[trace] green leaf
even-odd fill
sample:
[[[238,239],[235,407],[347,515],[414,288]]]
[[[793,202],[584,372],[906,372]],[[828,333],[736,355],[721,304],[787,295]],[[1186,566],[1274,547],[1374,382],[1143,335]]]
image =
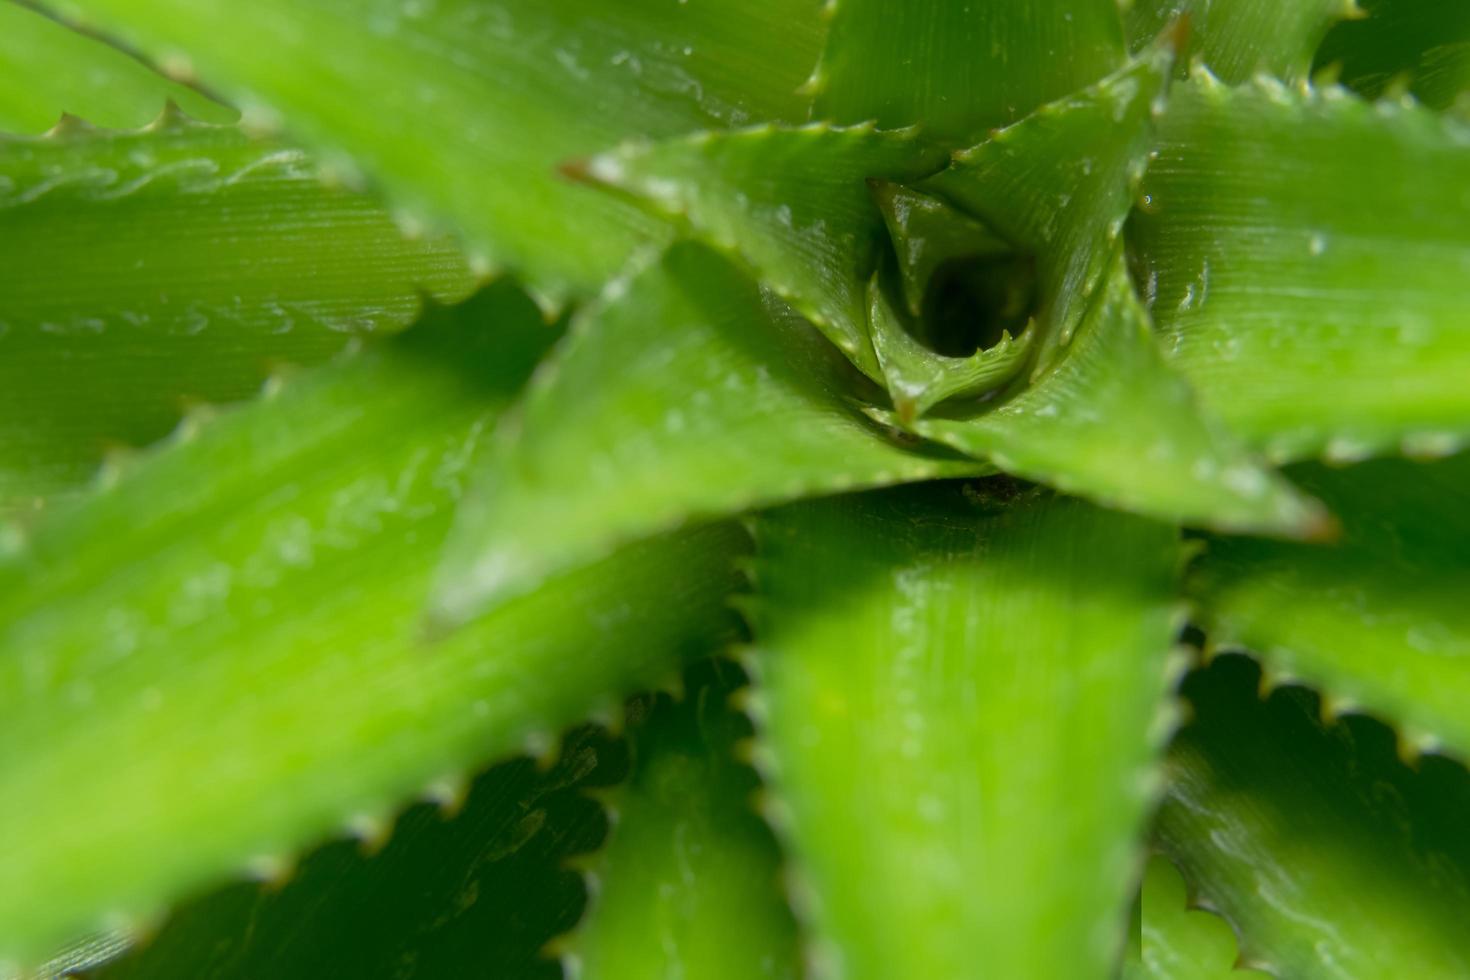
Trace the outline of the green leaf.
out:
[[[987,467],[940,449],[903,444],[863,417],[853,404],[864,380],[805,322],[722,259],[697,245],[681,245],[627,283],[618,282],[599,306],[587,310],[535,380],[463,504],[438,581],[433,614],[446,627],[473,618],[481,609],[537,586],[547,575],[604,556],[623,544],[677,527],[805,496],[982,471]]]
[[[870,182],[874,199],[878,204],[887,226],[899,267],[903,294],[908,312],[918,318],[924,311],[924,301],[937,272],[958,260],[1005,257],[1015,250],[989,228],[938,198],[889,181],[875,180]]]
[[[1430,108],[1470,110],[1470,6],[1436,0],[1356,0],[1367,17],[1342,22],[1327,35],[1317,53],[1317,65],[1357,93],[1373,100],[1405,89]]]
[[[1198,58],[1218,77],[1233,85],[1263,74],[1288,82],[1306,81],[1316,48],[1336,22],[1357,15],[1357,0],[1157,0],[1134,0],[1126,14],[1126,29],[1134,48],[1143,48],[1179,18],[1186,18],[1191,41],[1181,65]]]
[[[1186,887],[1177,870],[1164,857],[1154,856],[1149,862],[1141,888],[1140,946],[1125,967],[1124,980],[1263,980],[1268,975],[1254,971],[1238,971],[1232,968],[1238,956],[1235,938],[1226,922],[1212,913],[1188,907]]]
[[[0,800],[19,801],[0,808],[0,881],[15,884],[0,891],[0,959],[32,960],[56,943],[105,922],[154,913],[164,902],[260,859],[283,857],[345,823],[370,826],[401,799],[585,715],[599,699],[658,680],[684,652],[703,653],[731,635],[724,603],[745,538],[728,524],[657,542],[569,576],[438,643],[428,642],[421,618],[430,580],[464,476],[486,428],[514,395],[552,334],[520,293],[501,286],[468,306],[444,313],[387,345],[323,370],[152,455],[114,487],[42,523],[31,542],[0,566]]]
[[[727,698],[744,684],[738,667],[715,662],[691,671],[681,703],[664,695],[638,709],[650,712],[632,731],[635,763],[630,783],[610,796],[615,819],[608,846],[589,863],[593,894],[587,918],[566,944],[569,973],[584,980],[640,980],[685,977],[701,980],[794,980],[803,975],[795,921],[780,889],[780,853],[769,829],[749,806],[758,777],[731,755],[737,741],[749,735],[749,722],[726,705]]]
[[[472,0],[404,4],[401,0],[260,0],[247,6],[228,0],[59,0],[56,5],[121,37],[158,60],[182,61],[237,102],[251,120],[282,120],[307,144],[380,182],[398,208],[455,223],[482,264],[516,271],[546,303],[588,294],[623,266],[631,250],[666,239],[667,230],[625,203],[562,180],[556,165],[635,136],[655,138],[766,119],[803,120],[808,98],[795,92],[817,59],[822,29],[817,0],[742,0],[736,3],[705,3],[512,0],[491,5]]]
[[[1131,870],[1138,861],[1169,649],[1181,614],[1174,597],[1179,551],[1176,533],[1165,526],[1001,482],[968,486],[950,483],[794,505],[758,517],[754,609],[761,693],[750,706],[766,743],[756,753],[777,797],[770,813],[785,832],[804,884],[799,905],[824,945],[817,952],[832,974],[858,980],[976,976],[1079,979],[1109,976],[1121,951]]]
[[[1329,548],[1230,539],[1212,540],[1187,580],[1213,645],[1259,651],[1271,672],[1304,678],[1324,690],[1336,709],[1359,704],[1397,721],[1415,742],[1442,741],[1470,754],[1470,721],[1463,707],[1470,702],[1470,612],[1463,601],[1470,582],[1465,556],[1470,553],[1470,455],[1431,464],[1381,460],[1338,471],[1315,465],[1295,467],[1291,475],[1326,502],[1344,525],[1341,546]]]
[[[475,280],[453,244],[442,238],[407,240],[376,203],[362,195],[324,186],[304,153],[278,142],[249,139],[236,128],[196,124],[165,113],[154,125],[137,132],[98,132],[76,124],[45,138],[0,138],[0,462],[0,512],[79,488],[95,471],[109,448],[143,446],[168,433],[189,404],[225,402],[254,395],[275,368],[323,361],[356,336],[397,329],[417,317],[425,294],[447,302],[463,299]]]
[[[938,171],[948,157],[943,150],[919,138],[916,130],[880,131],[867,124],[837,129],[821,123],[794,129],[765,126],[729,133],[701,133],[661,143],[629,145],[590,160],[584,167],[586,178],[637,196],[650,208],[687,226],[693,235],[737,260],[814,323],[871,379],[883,380],[867,331],[866,285],[877,264],[885,228],[866,184],[867,179],[912,180]]]
[[[1464,830],[1464,814],[1470,811],[1470,781],[1462,768],[1443,759],[1425,759],[1417,773],[1400,763],[1392,733],[1368,719],[1354,718],[1324,731],[1317,722],[1315,699],[1307,692],[1282,690],[1263,703],[1255,695],[1259,674],[1245,658],[1223,657],[1184,685],[1197,719],[1179,734],[1169,753],[1167,793],[1157,818],[1156,839],[1201,899],[1231,922],[1240,937],[1241,959],[1278,977],[1368,980],[1455,980],[1470,974],[1470,850]]]
[[[626,769],[625,751],[594,730],[580,729],[567,736],[555,765],[545,772],[529,757],[504,763],[477,777],[454,813],[425,802],[400,814],[382,851],[370,855],[353,839],[337,840],[309,854],[283,886],[238,881],[176,909],[155,938],[93,974],[94,980],[261,980],[309,980],[345,975],[361,980],[396,980],[403,977],[495,977],[499,980],[553,980],[560,977],[559,966],[539,954],[545,942],[576,919],[584,902],[582,880],[560,864],[599,845],[607,830],[603,810],[580,791],[604,787]]]
[[[78,33],[20,4],[3,0],[0,9],[0,131],[38,134],[54,126],[64,114],[89,120],[96,125],[111,128],[137,128],[151,122],[170,100],[198,119],[215,123],[233,123],[239,114],[184,85],[168,80],[129,56],[100,41]]]
[[[920,123],[930,135],[951,145],[968,145],[991,128],[1010,124],[1035,108],[1094,82],[1123,63],[1125,51],[1116,0],[979,0],[968,4],[945,0],[836,0],[830,38],[811,86],[817,91],[815,115],[847,124],[871,120],[891,129]]]
[[[1102,296],[1091,308],[1061,365],[1016,396],[971,414],[946,409],[913,423],[914,432],[995,464],[1001,470],[1109,505],[1174,521],[1237,531],[1254,531],[1293,536],[1320,536],[1330,529],[1326,512],[1237,446],[1235,441],[1199,412],[1189,386],[1166,368],[1119,257],[1115,259]]]
[[[898,418],[905,426],[941,402],[953,398],[977,397],[1000,388],[1025,369],[1036,334],[1029,321],[1016,338],[1004,330],[997,342],[966,357],[945,356],[932,351],[913,335],[917,329],[891,304],[879,273],[875,273],[868,290],[870,335]],[[1006,284],[1014,286],[1016,280],[1008,279]],[[1002,264],[1004,272],[1014,271]]]
[[[1191,380],[1204,405],[1277,461],[1325,456],[1342,461],[1400,451],[1443,454],[1463,443],[1470,428],[1470,312],[1463,289],[1470,267],[1470,130],[1415,107],[1368,104],[1332,88],[1295,94],[1267,81],[1232,90],[1201,74],[1175,87],[1161,132],[1159,152],[1143,184],[1143,205],[1129,224],[1138,275],[1170,362]]]
[[[1033,373],[1033,379],[1054,366],[1103,286],[1153,142],[1153,121],[1160,108],[1174,53],[1162,44],[1090,88],[1050,104],[971,149],[959,152],[946,170],[923,183],[922,188],[944,196],[979,219],[1017,247],[1036,256],[1040,291],[1039,326],[1043,342]]]

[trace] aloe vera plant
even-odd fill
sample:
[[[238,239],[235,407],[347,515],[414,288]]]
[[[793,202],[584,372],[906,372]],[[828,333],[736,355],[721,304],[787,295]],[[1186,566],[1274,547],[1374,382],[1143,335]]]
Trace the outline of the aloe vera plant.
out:
[[[0,0],[0,747],[0,978],[393,977],[1180,980],[1236,975],[1335,980],[1470,977],[1470,612],[1470,46],[1470,15],[1432,0],[620,0]]]

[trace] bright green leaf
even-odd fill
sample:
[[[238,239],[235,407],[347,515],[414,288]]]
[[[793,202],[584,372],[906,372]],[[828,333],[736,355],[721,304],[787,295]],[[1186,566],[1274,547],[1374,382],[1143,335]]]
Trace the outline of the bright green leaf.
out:
[[[1461,767],[1442,759],[1425,760],[1417,773],[1401,764],[1392,733],[1368,719],[1355,718],[1324,731],[1317,720],[1315,699],[1304,691],[1280,691],[1263,703],[1257,696],[1258,672],[1245,658],[1223,657],[1184,685],[1197,719],[1179,734],[1169,752],[1167,791],[1157,819],[1156,840],[1200,897],[1231,922],[1240,938],[1241,959],[1278,977],[1308,980],[1458,980],[1470,974],[1470,840],[1464,833],[1464,814],[1470,811],[1470,781]]]
[[[1429,465],[1385,459],[1338,471],[1315,465],[1295,467],[1291,475],[1327,503],[1345,527],[1339,547],[1306,546],[1275,542],[1213,538],[1188,579],[1202,622],[1216,646],[1259,651],[1271,672],[1300,677],[1323,689],[1336,707],[1358,704],[1401,722],[1415,740],[1440,739],[1466,754],[1470,749],[1470,611],[1464,599],[1470,587],[1470,454]]]
[[[53,517],[0,568],[0,800],[0,959],[32,960],[71,934],[157,910],[166,901],[262,858],[279,859],[346,823],[370,825],[404,797],[583,716],[598,699],[659,679],[685,651],[701,654],[730,635],[724,605],[745,536],[727,525],[662,540],[564,578],[438,643],[426,638],[422,613],[433,568],[476,446],[552,336],[528,301],[507,286],[387,344],[309,377],[151,456],[115,486]]]
[[[650,712],[632,731],[634,768],[628,785],[610,796],[615,818],[608,847],[589,863],[594,892],[586,919],[565,945],[572,974],[582,980],[641,980],[686,977],[695,980],[796,980],[803,975],[796,925],[780,886],[780,854],[770,830],[750,807],[758,781],[753,771],[732,756],[736,742],[749,734],[749,722],[726,706],[727,697],[741,686],[738,667],[718,663],[704,666],[686,682],[684,700],[675,704],[664,694],[640,709]]]
[[[1344,460],[1400,451],[1443,454],[1464,443],[1470,428],[1470,312],[1464,285],[1470,278],[1470,130],[1420,108],[1365,103],[1336,88],[1298,94],[1267,82],[1232,90],[1202,75],[1176,85],[1130,232],[1139,279],[1170,362],[1190,379],[1206,408],[1275,460],[1327,457]]]
[[[808,100],[796,92],[818,56],[822,30],[817,0],[743,0],[737,3],[676,3],[671,0],[514,0],[493,4],[472,0],[405,3],[400,0],[157,0],[56,0],[56,6],[114,33],[164,63],[183,62],[236,101],[251,121],[281,121],[324,156],[379,181],[400,209],[455,223],[483,264],[514,270],[547,302],[590,293],[621,268],[632,250],[667,237],[665,229],[628,204],[566,181],[554,172],[558,164],[634,137],[660,137],[769,119],[805,119]]]
[[[1119,66],[1125,57],[1117,0],[902,0],[835,0],[831,34],[815,79],[817,117],[847,124],[875,120],[879,126],[896,128],[920,123],[927,133],[952,145],[967,145],[989,130],[1015,121],[1037,107],[1091,83]]]
[[[156,119],[170,99],[194,118],[213,123],[232,123],[239,114],[188,87],[166,79],[129,56],[96,39],[79,34],[34,11],[9,0],[0,0],[0,132],[39,134],[57,124],[63,114],[84,119],[97,126],[120,129],[141,127]]]
[[[1216,76],[1234,85],[1262,73],[1287,82],[1305,81],[1319,43],[1335,23],[1356,13],[1355,0],[1133,0],[1127,14],[1127,32],[1134,47],[1141,49],[1180,18],[1188,18],[1185,28],[1190,40],[1181,63],[1200,59]]]
[[[800,905],[823,943],[816,953],[836,974],[853,980],[985,976],[1070,980],[1108,977],[1120,953],[1131,871],[1137,862],[1169,647],[1181,613],[1173,595],[1180,548],[1172,528],[1032,490],[951,483],[793,505],[758,518],[754,611],[762,691],[752,707],[765,742],[760,753],[803,886]]]
[[[631,145],[593,159],[584,166],[587,178],[635,195],[659,213],[686,224],[695,236],[734,258],[816,324],[869,378],[882,379],[868,336],[866,287],[884,241],[884,224],[866,183],[867,179],[913,180],[937,171],[947,160],[946,152],[918,138],[916,130],[878,131],[868,124],[843,129],[819,124],[793,129],[762,127],[724,134],[702,133],[662,143]]]
[[[1090,310],[1061,365],[1018,395],[972,415],[946,409],[912,424],[916,433],[993,463],[1002,470],[1110,505],[1170,520],[1237,531],[1258,531],[1293,536],[1314,536],[1328,530],[1323,510],[1249,455],[1198,410],[1192,392],[1165,365],[1119,258],[1115,260],[1102,297]]]
[[[905,444],[862,416],[853,403],[864,381],[819,334],[778,300],[760,293],[738,270],[702,246],[682,245],[585,313],[537,376],[464,503],[439,577],[435,613],[446,626],[464,622],[483,608],[535,587],[547,575],[600,557],[626,543],[680,526],[799,497],[988,470],[946,450]]]
[[[1017,247],[1036,256],[1040,291],[1039,325],[1042,345],[1034,377],[1053,367],[1101,290],[1152,146],[1154,118],[1160,110],[1174,53],[1162,44],[1090,88],[1050,104],[973,148],[958,153],[949,168],[920,185],[957,203]]]
[[[475,281],[453,244],[442,238],[408,241],[371,198],[323,185],[305,154],[279,142],[252,140],[233,127],[204,126],[168,116],[141,132],[105,133],[76,127],[46,138],[0,138],[0,512],[78,487],[93,474],[108,448],[144,446],[170,431],[189,404],[224,402],[254,395],[274,368],[323,361],[354,337],[401,328],[418,315],[425,293],[445,302],[463,299]]]

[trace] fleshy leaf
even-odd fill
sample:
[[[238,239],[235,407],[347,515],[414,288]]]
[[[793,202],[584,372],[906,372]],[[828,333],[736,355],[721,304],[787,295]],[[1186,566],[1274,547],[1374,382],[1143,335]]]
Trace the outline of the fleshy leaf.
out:
[[[798,504],[758,517],[754,610],[761,689],[750,705],[765,743],[756,755],[772,786],[771,816],[784,831],[802,884],[798,906],[823,944],[816,952],[830,974],[857,980],[975,976],[980,963],[986,976],[1068,980],[1109,977],[1120,955],[1131,873],[1139,855],[1169,650],[1180,615],[1174,594],[1180,544],[1172,528],[998,481],[966,487],[954,482]]]
[[[1470,616],[1464,600],[1470,581],[1464,557],[1470,553],[1470,454],[1428,465],[1385,459],[1338,471],[1312,464],[1293,468],[1292,476],[1323,499],[1344,524],[1342,545],[1330,548],[1230,539],[1212,540],[1188,579],[1204,625],[1215,646],[1258,651],[1271,672],[1307,679],[1338,706],[1358,704],[1403,724],[1413,739],[1442,741],[1470,757]]]
[[[579,169],[587,178],[637,196],[657,212],[686,224],[696,237],[736,259],[813,322],[871,379],[883,380],[867,332],[866,284],[877,264],[885,229],[866,182],[870,179],[913,180],[939,170],[947,158],[945,152],[923,138],[917,129],[878,131],[868,124],[836,129],[824,123],[794,129],[765,126],[729,133],[702,133],[662,143],[629,145],[591,160]]]
[[[887,181],[871,181],[873,196],[883,214],[897,259],[905,303],[909,313],[917,317],[923,314],[924,301],[936,272],[957,260],[1003,257],[1015,251],[1010,245],[981,223],[936,197]]]
[[[1028,322],[1016,338],[1006,331],[996,343],[965,357],[952,357],[935,353],[914,337],[903,313],[893,307],[882,284],[880,274],[875,272],[868,291],[870,335],[898,418],[906,425],[942,401],[952,398],[976,397],[1000,388],[1023,371],[1027,364],[1036,332]]]
[[[89,976],[96,980],[263,980],[313,980],[334,976],[366,980],[400,980],[404,977],[494,977],[498,980],[559,980],[558,965],[540,955],[541,946],[576,919],[585,900],[580,877],[559,865],[598,846],[607,832],[603,810],[580,790],[603,788],[626,770],[625,751],[594,730],[580,729],[567,736],[555,764],[545,772],[530,757],[502,763],[476,779],[451,813],[430,802],[413,806],[397,818],[383,850],[368,856],[357,839],[337,840],[307,855],[284,886],[238,881],[178,908],[152,940]]]
[[[1419,108],[1384,103],[1375,107],[1334,88],[1295,93],[1265,81],[1232,90],[1199,73],[1192,82],[1176,84],[1161,129],[1159,155],[1147,170],[1141,206],[1129,226],[1137,273],[1170,362],[1190,379],[1206,408],[1275,460],[1327,457],[1345,461],[1397,451],[1444,454],[1470,437],[1470,314],[1465,287],[1470,268],[1470,130]]]
[[[817,91],[815,115],[847,124],[872,120],[889,129],[922,123],[927,132],[953,146],[970,144],[991,128],[1010,124],[1042,104],[1090,84],[1119,66],[1126,56],[1116,0],[979,0],[961,4],[948,0],[836,0],[833,27],[817,74],[810,85]]]
[[[418,315],[425,294],[447,302],[469,295],[476,280],[453,244],[444,238],[408,240],[374,201],[358,193],[324,186],[304,153],[276,141],[251,139],[235,128],[193,123],[166,112],[151,127],[135,132],[102,132],[75,125],[43,138],[0,138],[0,425],[0,512],[77,488],[96,471],[109,447],[140,447],[168,433],[189,404],[225,402],[253,395],[276,367],[324,361],[356,336],[402,328]]]
[[[1464,814],[1470,810],[1470,780],[1462,768],[1443,759],[1427,758],[1417,773],[1400,762],[1392,733],[1368,719],[1354,717],[1323,731],[1313,696],[1298,689],[1282,689],[1262,703],[1257,696],[1258,672],[1245,658],[1223,657],[1186,683],[1185,692],[1195,707],[1195,721],[1179,734],[1169,752],[1167,791],[1157,819],[1156,841],[1182,872],[1200,901],[1221,912],[1239,935],[1242,961],[1281,977],[1399,980],[1409,977],[1448,980],[1470,975],[1470,850],[1464,830]]]
[[[796,980],[803,975],[795,921],[780,888],[780,855],[770,830],[750,807],[758,777],[731,754],[737,742],[749,734],[749,723],[727,705],[727,698],[741,687],[740,669],[724,662],[693,667],[679,704],[662,695],[638,708],[650,713],[632,728],[634,767],[629,783],[609,797],[616,816],[608,846],[590,862],[589,879],[595,886],[587,917],[565,944],[569,973],[581,980],[640,980],[685,977],[701,980]]]
[[[1173,56],[1169,46],[1162,44],[1090,88],[1050,104],[973,148],[957,153],[951,166],[920,186],[949,198],[1019,248],[1036,255],[1040,292],[1039,326],[1042,347],[1032,375],[1037,377],[1054,365],[1101,290],[1153,143],[1153,120],[1161,105]]]
[[[250,120],[265,124],[280,120],[325,158],[380,182],[397,207],[422,217],[453,222],[483,265],[516,271],[546,304],[592,292],[621,268],[632,250],[667,238],[667,230],[627,203],[565,181],[554,172],[558,163],[636,137],[654,138],[769,119],[802,121],[809,100],[796,91],[818,57],[822,27],[817,0],[743,0],[737,3],[675,3],[670,0],[510,0],[494,4],[465,0],[405,4],[402,0],[257,0],[247,6],[230,0],[57,0],[54,5],[119,36],[156,60],[184,65],[237,102]]]
[[[1154,856],[1149,862],[1141,888],[1141,908],[1139,912],[1139,948],[1133,951],[1124,971],[1123,980],[1262,980],[1269,975],[1251,970],[1235,970],[1233,966],[1238,956],[1235,938],[1228,924],[1218,916],[1206,911],[1188,907],[1185,885],[1177,870],[1162,856]]]
[[[686,652],[702,653],[730,636],[724,605],[745,535],[726,524],[659,541],[565,578],[436,644],[426,640],[421,619],[431,574],[476,445],[552,336],[529,301],[507,286],[445,313],[390,343],[303,379],[152,454],[115,486],[48,519],[0,567],[0,800],[0,960],[33,960],[57,942],[118,919],[154,913],[164,902],[260,859],[264,869],[343,824],[371,824],[404,797],[583,716],[602,698],[656,681]]]
[[[1405,89],[1430,108],[1470,110],[1470,5],[1432,0],[1356,0],[1367,16],[1339,24],[1327,35],[1317,53],[1318,68],[1335,75],[1341,83],[1368,99],[1384,97]]]
[[[211,123],[233,123],[239,114],[188,87],[165,78],[129,56],[100,41],[78,33],[18,3],[0,1],[0,132],[39,134],[57,124],[64,114],[89,120],[95,125],[118,129],[144,126],[156,118],[170,100],[196,118]]]
[[[1322,509],[1237,446],[1234,440],[1200,413],[1188,385],[1168,370],[1155,346],[1147,318],[1134,294],[1120,258],[1116,258],[1100,300],[1092,306],[1061,365],[1020,394],[969,416],[945,410],[916,421],[911,428],[919,434],[995,464],[999,469],[1110,505],[1169,520],[1224,529],[1309,537],[1325,534],[1331,527]]]
[[[907,445],[883,432],[851,404],[864,381],[812,327],[773,297],[763,295],[732,265],[699,245],[676,245],[661,261],[611,291],[603,303],[584,314],[532,384],[517,414],[508,419],[480,477],[463,503],[436,590],[435,615],[446,626],[462,622],[509,596],[534,588],[546,575],[603,556],[630,541],[696,522],[809,495],[977,472],[976,463],[945,450]]]
[[[1218,77],[1233,85],[1263,74],[1291,83],[1306,80],[1317,46],[1336,22],[1357,15],[1356,0],[1133,0],[1126,15],[1126,29],[1134,47],[1143,48],[1171,23],[1187,17],[1190,42],[1181,59],[1182,65],[1199,58]]]

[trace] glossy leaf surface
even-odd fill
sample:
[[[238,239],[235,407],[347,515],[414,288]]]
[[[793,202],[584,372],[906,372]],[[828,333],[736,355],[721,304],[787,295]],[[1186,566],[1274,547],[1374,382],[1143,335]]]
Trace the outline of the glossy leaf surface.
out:
[[[1288,82],[1305,81],[1319,44],[1334,24],[1355,13],[1355,0],[1134,0],[1125,16],[1131,44],[1141,49],[1179,18],[1186,18],[1190,41],[1181,64],[1198,58],[1217,76],[1232,85],[1262,74]]]
[[[322,362],[356,337],[399,330],[418,316],[424,295],[453,302],[470,294],[475,280],[453,243],[441,237],[408,240],[376,202],[362,194],[324,186],[305,154],[278,141],[251,139],[235,128],[191,123],[169,113],[144,130],[113,133],[78,127],[44,138],[0,138],[0,444],[0,511],[32,506],[59,492],[75,491],[94,473],[109,449],[142,447],[169,432],[189,405],[235,401],[255,394],[274,368]]]
[[[469,0],[406,4],[398,0],[265,0],[245,7],[230,0],[61,0],[55,5],[128,41],[154,58],[181,61],[235,100],[253,121],[283,124],[325,158],[380,182],[396,206],[422,217],[454,223],[481,265],[515,271],[547,303],[590,294],[621,268],[631,251],[667,237],[665,229],[625,203],[563,180],[557,165],[636,136],[654,138],[769,119],[803,120],[808,100],[796,92],[818,57],[821,29],[816,0],[703,3],[514,0],[492,4]]]
[[[989,468],[937,447],[924,448],[896,438],[865,418],[852,403],[863,380],[813,328],[772,296],[762,294],[738,270],[709,250],[680,245],[583,316],[534,381],[463,504],[438,582],[435,613],[446,626],[462,622],[486,606],[535,587],[546,575],[605,555],[622,544],[677,527],[805,496],[982,471]]]
[[[0,959],[32,960],[72,932],[151,913],[174,895],[266,858],[276,861],[352,820],[370,825],[403,798],[582,716],[600,699],[658,679],[687,651],[702,653],[729,634],[724,601],[745,536],[725,525],[656,543],[575,575],[436,644],[427,641],[422,616],[430,578],[465,473],[487,426],[510,400],[551,336],[530,303],[507,285],[374,351],[324,370],[155,454],[116,486],[51,518],[0,569],[0,798],[15,802],[0,810],[0,880],[21,883],[0,892]]]
[[[1141,888],[1141,908],[1137,909],[1139,936],[1122,973],[1124,980],[1263,980],[1269,974],[1233,968],[1238,955],[1234,936],[1229,925],[1217,915],[1187,906],[1187,892],[1179,873],[1165,858],[1155,856],[1149,861]]]
[[[754,611],[762,688],[752,708],[764,742],[758,756],[774,786],[772,815],[789,839],[805,912],[822,944],[815,953],[835,975],[861,980],[995,975],[1074,980],[1108,976],[1120,952],[1128,886],[1146,805],[1144,783],[1155,753],[1151,731],[1165,684],[1165,660],[1178,619],[1173,586],[1179,551],[1172,528],[999,482],[963,486],[955,482],[792,505],[758,519]]]
[[[1470,434],[1470,311],[1464,289],[1470,265],[1470,130],[1420,109],[1388,104],[1375,107],[1331,88],[1305,95],[1264,83],[1231,90],[1202,76],[1175,86],[1158,151],[1143,185],[1143,206],[1130,224],[1138,278],[1172,365],[1189,378],[1206,406],[1250,442],[1280,460],[1327,456],[1349,461],[1378,453],[1451,451]]]

